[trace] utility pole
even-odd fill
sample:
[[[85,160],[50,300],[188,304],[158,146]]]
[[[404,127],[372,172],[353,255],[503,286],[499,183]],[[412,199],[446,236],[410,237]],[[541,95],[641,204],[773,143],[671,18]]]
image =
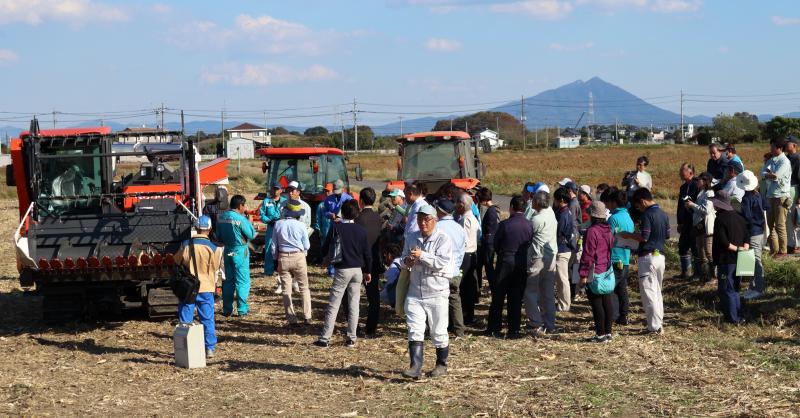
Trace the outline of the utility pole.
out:
[[[535,129],[535,144],[538,149],[538,129]]]
[[[614,137],[617,144],[619,144],[619,135],[618,122],[618,118],[615,117],[615,135]]]
[[[525,124],[526,116],[525,118],[524,99],[524,95],[522,95],[521,98],[521,108],[520,119],[523,141],[523,148],[525,151],[526,147],[526,133]]]
[[[342,113],[339,114],[339,119],[341,127],[341,131],[342,149],[344,152],[346,149],[346,141],[344,123],[344,117]]]
[[[267,132],[268,131],[268,127],[267,123],[268,121],[267,117],[267,113],[265,110],[264,115],[264,128]]]
[[[160,115],[161,129],[162,133],[165,129],[164,122],[164,110],[165,110],[163,102],[161,104]]]
[[[224,110],[221,110],[221,115],[220,113],[221,119],[221,124],[220,139],[223,150],[223,155],[226,155],[225,151],[226,145],[224,141]]]
[[[353,104],[353,113],[354,135],[354,150],[355,154],[358,154],[358,138],[357,117],[357,113],[356,100],[354,97]]]
[[[453,120],[451,117],[450,122],[450,131],[453,131]]]
[[[683,91],[681,88],[680,97],[680,141],[684,143],[684,123],[683,102]]]
[[[403,117],[401,116],[399,116],[400,130],[400,135],[402,138],[403,134]]]
[[[56,127],[56,112],[54,109],[52,113],[53,129],[57,128]]]

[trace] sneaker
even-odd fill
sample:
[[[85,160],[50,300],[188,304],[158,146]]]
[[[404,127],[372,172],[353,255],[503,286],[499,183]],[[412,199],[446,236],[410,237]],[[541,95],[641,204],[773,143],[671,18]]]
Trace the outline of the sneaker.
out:
[[[597,343],[603,342],[605,336],[599,335],[593,335],[589,340],[590,342]]]
[[[356,345],[356,341],[348,338],[345,342],[345,346],[349,348],[354,348]]]
[[[294,281],[292,285],[293,291],[299,293],[300,291],[299,285],[298,282]]]
[[[280,295],[283,293],[283,286],[279,283],[276,287],[274,291],[275,294]]]
[[[603,336],[602,337],[602,341],[600,342],[608,343],[612,342],[613,338],[612,334],[607,334]]]
[[[656,330],[651,330],[645,329],[643,332],[644,335],[652,335],[654,336],[663,334],[663,330],[664,329],[660,328]]]
[[[745,300],[749,300],[756,299],[762,296],[762,293],[756,290],[753,289],[749,289],[744,293],[743,297]]]
[[[215,350],[207,348],[205,351],[206,358],[209,359],[213,358],[215,354]]]
[[[313,342],[313,345],[322,348],[327,348],[329,347],[329,343],[325,341],[321,340],[317,340]]]

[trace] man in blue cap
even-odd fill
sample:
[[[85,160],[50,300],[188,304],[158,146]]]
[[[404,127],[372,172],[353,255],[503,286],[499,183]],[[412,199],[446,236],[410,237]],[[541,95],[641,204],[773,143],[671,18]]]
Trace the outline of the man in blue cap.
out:
[[[223,283],[223,316],[230,316],[233,311],[233,300],[236,295],[237,310],[240,317],[248,314],[247,300],[250,288],[250,282],[249,251],[248,242],[255,238],[256,233],[251,223],[245,215],[246,209],[245,205],[246,199],[240,195],[236,195],[231,198],[230,209],[219,216],[217,236],[224,243],[224,265],[226,279]]]
[[[196,227],[198,234],[189,241],[185,241],[175,255],[175,262],[188,268],[191,274],[197,277],[200,282],[199,291],[195,303],[189,304],[180,302],[178,308],[179,320],[183,323],[192,323],[196,307],[200,321],[203,326],[206,352],[206,357],[210,358],[214,356],[217,340],[215,332],[214,311],[214,292],[216,288],[216,282],[222,261],[222,249],[211,242],[208,236],[212,229],[212,222],[209,216],[204,215],[199,218]]]
[[[272,187],[272,195],[265,198],[260,208],[260,221],[268,226],[265,232],[264,257],[264,274],[270,278],[274,273],[275,265],[275,261],[270,251],[275,223],[281,219],[281,209],[287,199],[282,194],[281,186],[279,182],[275,182]],[[276,293],[280,294],[282,292],[280,279],[278,279]]]

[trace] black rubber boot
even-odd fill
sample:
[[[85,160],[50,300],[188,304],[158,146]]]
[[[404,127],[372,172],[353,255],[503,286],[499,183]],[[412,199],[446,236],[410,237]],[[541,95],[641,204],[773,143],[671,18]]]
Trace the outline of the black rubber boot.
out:
[[[707,266],[707,271],[706,280],[707,282],[711,282],[715,280],[716,278],[716,268],[712,263],[708,263]]]
[[[430,374],[431,377],[438,377],[443,376],[447,374],[447,361],[449,354],[449,347],[445,347],[441,348],[436,348],[436,365],[434,369]]]
[[[693,272],[692,279],[698,281],[702,279],[703,275],[703,263],[699,260],[696,258],[694,259],[693,260],[693,267],[692,265]]]
[[[410,368],[402,373],[404,377],[416,379],[420,378],[422,374],[423,358],[424,346],[424,342],[420,341],[409,341],[408,345],[410,361]]]

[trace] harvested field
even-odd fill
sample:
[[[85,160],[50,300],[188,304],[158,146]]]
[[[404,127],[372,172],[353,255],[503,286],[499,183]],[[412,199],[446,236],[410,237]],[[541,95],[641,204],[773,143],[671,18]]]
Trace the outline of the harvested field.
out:
[[[51,327],[41,323],[40,297],[19,287],[12,257],[0,264],[0,381],[0,415],[182,415],[393,416],[800,416],[800,286],[796,261],[767,263],[768,283],[775,283],[768,298],[745,304],[748,325],[736,327],[719,324],[715,284],[695,284],[671,279],[673,271],[665,276],[665,335],[641,336],[643,311],[632,279],[632,325],[615,327],[615,340],[609,344],[588,344],[592,319],[586,300],[578,301],[572,312],[557,315],[557,325],[564,329],[556,338],[501,340],[472,335],[451,342],[450,374],[444,378],[411,382],[399,374],[408,365],[404,322],[384,308],[379,339],[360,339],[355,350],[344,347],[340,323],[330,348],[320,349],[311,345],[320,329],[330,279],[315,267],[311,272],[314,324],[297,330],[286,327],[280,297],[272,292],[273,282],[262,277],[260,267],[255,267],[251,301],[254,312],[243,319],[217,317],[218,355],[206,369],[184,370],[173,367],[171,334],[175,322],[149,322],[136,315]],[[0,205],[9,215],[0,221],[0,234],[9,238],[17,222],[17,201],[4,199]],[[261,190],[253,169],[244,165],[234,185],[240,191]],[[521,167],[515,180],[521,187],[522,178],[556,176],[556,170],[529,175]],[[573,166],[569,175],[591,178],[592,169]],[[425,371],[433,368],[433,347],[427,342]],[[477,313],[485,321],[488,299],[485,292]],[[0,252],[13,253],[10,240],[0,241]],[[639,152],[635,150],[618,161],[631,161]],[[669,253],[668,266],[675,268],[678,259]],[[495,153],[489,158],[509,158],[512,153]],[[653,169],[658,188],[663,174]]]
[[[186,415],[205,414],[314,416],[375,416],[434,415],[448,416],[747,415],[797,416],[800,399],[800,343],[796,299],[783,292],[747,307],[752,325],[737,327],[721,326],[714,310],[714,285],[701,286],[667,280],[666,334],[657,338],[638,335],[642,313],[637,297],[633,302],[633,326],[617,327],[614,343],[603,345],[587,343],[592,317],[584,300],[570,313],[559,315],[558,321],[565,331],[556,339],[497,340],[473,335],[452,342],[450,373],[446,378],[410,382],[399,376],[407,361],[404,324],[387,309],[380,339],[360,340],[356,349],[344,348],[341,336],[335,336],[332,348],[319,349],[310,345],[319,330],[330,280],[315,268],[312,274],[315,324],[299,331],[286,328],[279,297],[271,292],[273,283],[256,275],[250,300],[255,312],[244,319],[218,317],[219,352],[206,369],[184,370],[173,367],[170,322],[149,322],[134,315],[49,328],[40,322],[39,297],[19,289],[12,260],[7,260],[1,269],[0,294],[0,413],[7,415]],[[2,233],[8,236],[15,223],[8,217],[2,222]],[[433,349],[428,345],[425,369],[432,369]],[[478,315],[485,317],[488,299],[484,296]],[[15,209],[13,202],[3,201],[1,206],[10,211]],[[6,239],[1,248],[9,253],[12,247]]]

